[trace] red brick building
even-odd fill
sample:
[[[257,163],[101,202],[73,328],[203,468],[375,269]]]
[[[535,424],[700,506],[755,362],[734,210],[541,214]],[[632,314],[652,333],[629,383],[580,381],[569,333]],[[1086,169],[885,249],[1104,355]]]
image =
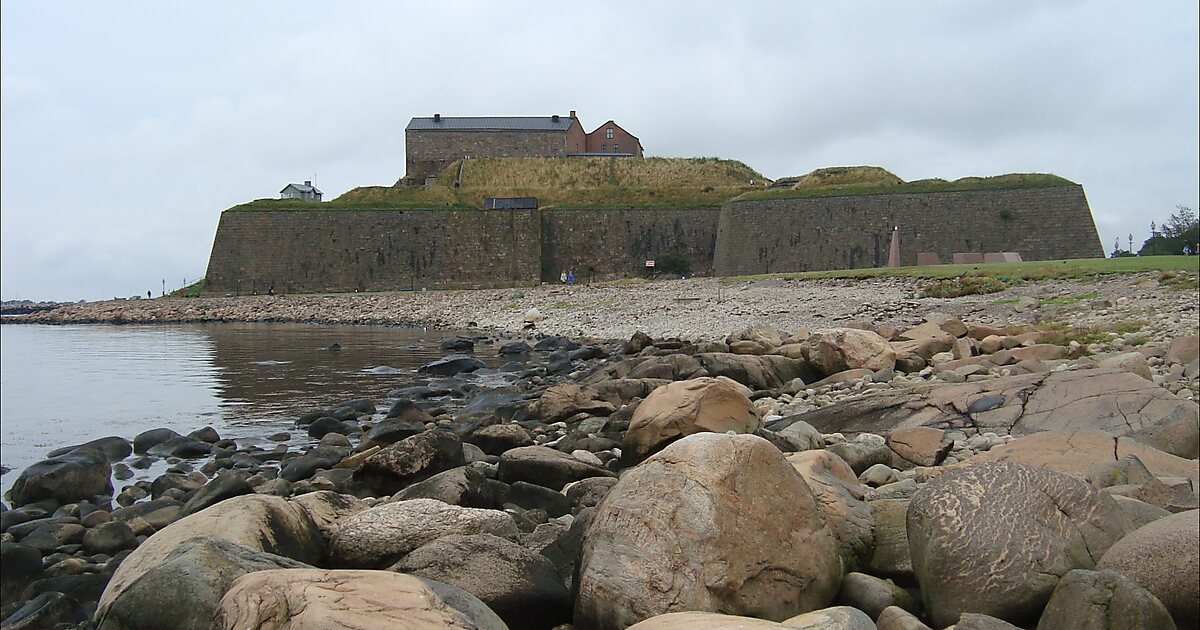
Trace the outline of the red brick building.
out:
[[[413,117],[406,128],[406,177],[415,179],[435,176],[448,165],[462,158],[481,157],[555,157],[600,155],[612,157],[641,157],[643,153],[640,140],[610,120],[590,134],[584,132],[574,110],[569,116],[521,117],[447,117],[436,114],[431,117]]]
[[[611,119],[586,135],[586,154],[605,154],[626,157],[643,157],[643,149],[639,139],[625,130]]]

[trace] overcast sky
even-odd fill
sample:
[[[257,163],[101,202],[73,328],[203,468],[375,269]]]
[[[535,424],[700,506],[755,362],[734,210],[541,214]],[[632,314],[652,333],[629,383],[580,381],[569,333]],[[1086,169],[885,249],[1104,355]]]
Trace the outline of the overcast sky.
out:
[[[597,2],[593,3],[365,2],[3,2],[0,23],[2,122],[2,259],[0,293],[4,299],[100,299],[175,288],[204,274],[221,210],[246,200],[276,196],[285,183],[313,178],[329,199],[360,185],[391,185],[404,171],[404,128],[411,116],[578,114],[588,132],[611,117],[640,138],[649,156],[721,156],[743,161],[770,178],[802,174],[823,166],[878,164],[907,179],[1027,172],[1054,172],[1084,185],[1106,251],[1133,234],[1135,247],[1180,204],[1196,208],[1200,197],[1197,1],[1009,2]]]

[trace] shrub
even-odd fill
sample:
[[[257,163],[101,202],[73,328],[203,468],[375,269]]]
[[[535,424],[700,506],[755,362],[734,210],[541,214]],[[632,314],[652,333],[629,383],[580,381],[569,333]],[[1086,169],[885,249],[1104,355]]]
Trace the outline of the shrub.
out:
[[[922,292],[922,297],[945,298],[961,297],[967,295],[988,294],[1002,291],[1007,288],[1007,284],[997,278],[989,276],[964,276],[964,277],[942,280],[925,287]]]
[[[665,273],[676,275],[685,275],[691,273],[691,262],[689,258],[680,252],[675,251],[662,254],[656,259],[656,270]]]

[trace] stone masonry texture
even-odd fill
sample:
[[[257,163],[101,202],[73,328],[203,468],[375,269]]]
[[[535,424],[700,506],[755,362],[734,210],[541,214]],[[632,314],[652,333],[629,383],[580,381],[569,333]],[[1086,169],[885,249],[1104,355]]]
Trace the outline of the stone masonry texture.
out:
[[[471,288],[534,284],[538,281],[540,256],[536,210],[356,210],[252,211],[234,210],[223,213],[217,231],[206,279],[206,291],[213,293],[265,293],[273,286],[276,293],[370,291],[430,288]]]
[[[232,210],[223,213],[214,243],[205,285],[208,293],[289,293],[471,288],[532,285],[540,281],[556,282],[562,270],[573,269],[582,282],[594,266],[596,279],[641,275],[645,261],[676,251],[690,259],[694,273],[719,276],[866,267],[887,265],[892,226],[900,226],[901,265],[916,264],[918,252],[934,252],[945,262],[960,252],[1017,252],[1026,260],[1102,257],[1103,252],[1082,187],[1074,185],[1047,188],[807,198],[732,202],[721,208],[625,208],[514,210],[327,210],[278,211]]]
[[[1018,252],[1024,261],[1103,257],[1103,251],[1082,186],[1071,185],[1042,188],[825,197],[730,202],[721,210],[713,272],[719,276],[886,266],[893,227],[900,227],[900,265],[916,265],[918,252],[935,252],[942,261],[950,261],[955,252]]]

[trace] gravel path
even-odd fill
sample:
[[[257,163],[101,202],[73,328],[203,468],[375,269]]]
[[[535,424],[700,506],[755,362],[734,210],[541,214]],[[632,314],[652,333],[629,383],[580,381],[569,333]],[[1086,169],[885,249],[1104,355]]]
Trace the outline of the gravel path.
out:
[[[663,281],[644,284],[575,286],[551,285],[506,289],[359,294],[136,300],[119,300],[70,305],[56,310],[24,316],[5,316],[4,322],[72,323],[109,321],[135,323],[217,321],[273,321],[462,327],[502,332],[521,332],[530,309],[536,309],[543,318],[536,324],[536,332],[599,339],[625,339],[640,329],[656,338],[717,339],[756,323],[768,323],[788,333],[802,326],[821,328],[861,321],[892,325],[916,324],[924,314],[935,311],[956,315],[967,321],[991,324],[1018,324],[1054,318],[1078,326],[1100,326],[1132,321],[1141,324],[1137,334],[1149,341],[1196,333],[1200,323],[1196,289],[1178,290],[1158,285],[1157,274],[1104,276],[1092,281],[1055,280],[1025,283],[994,294],[947,299],[919,298],[920,288],[931,281],[906,278],[801,281],[774,279],[725,285],[712,278]]]

